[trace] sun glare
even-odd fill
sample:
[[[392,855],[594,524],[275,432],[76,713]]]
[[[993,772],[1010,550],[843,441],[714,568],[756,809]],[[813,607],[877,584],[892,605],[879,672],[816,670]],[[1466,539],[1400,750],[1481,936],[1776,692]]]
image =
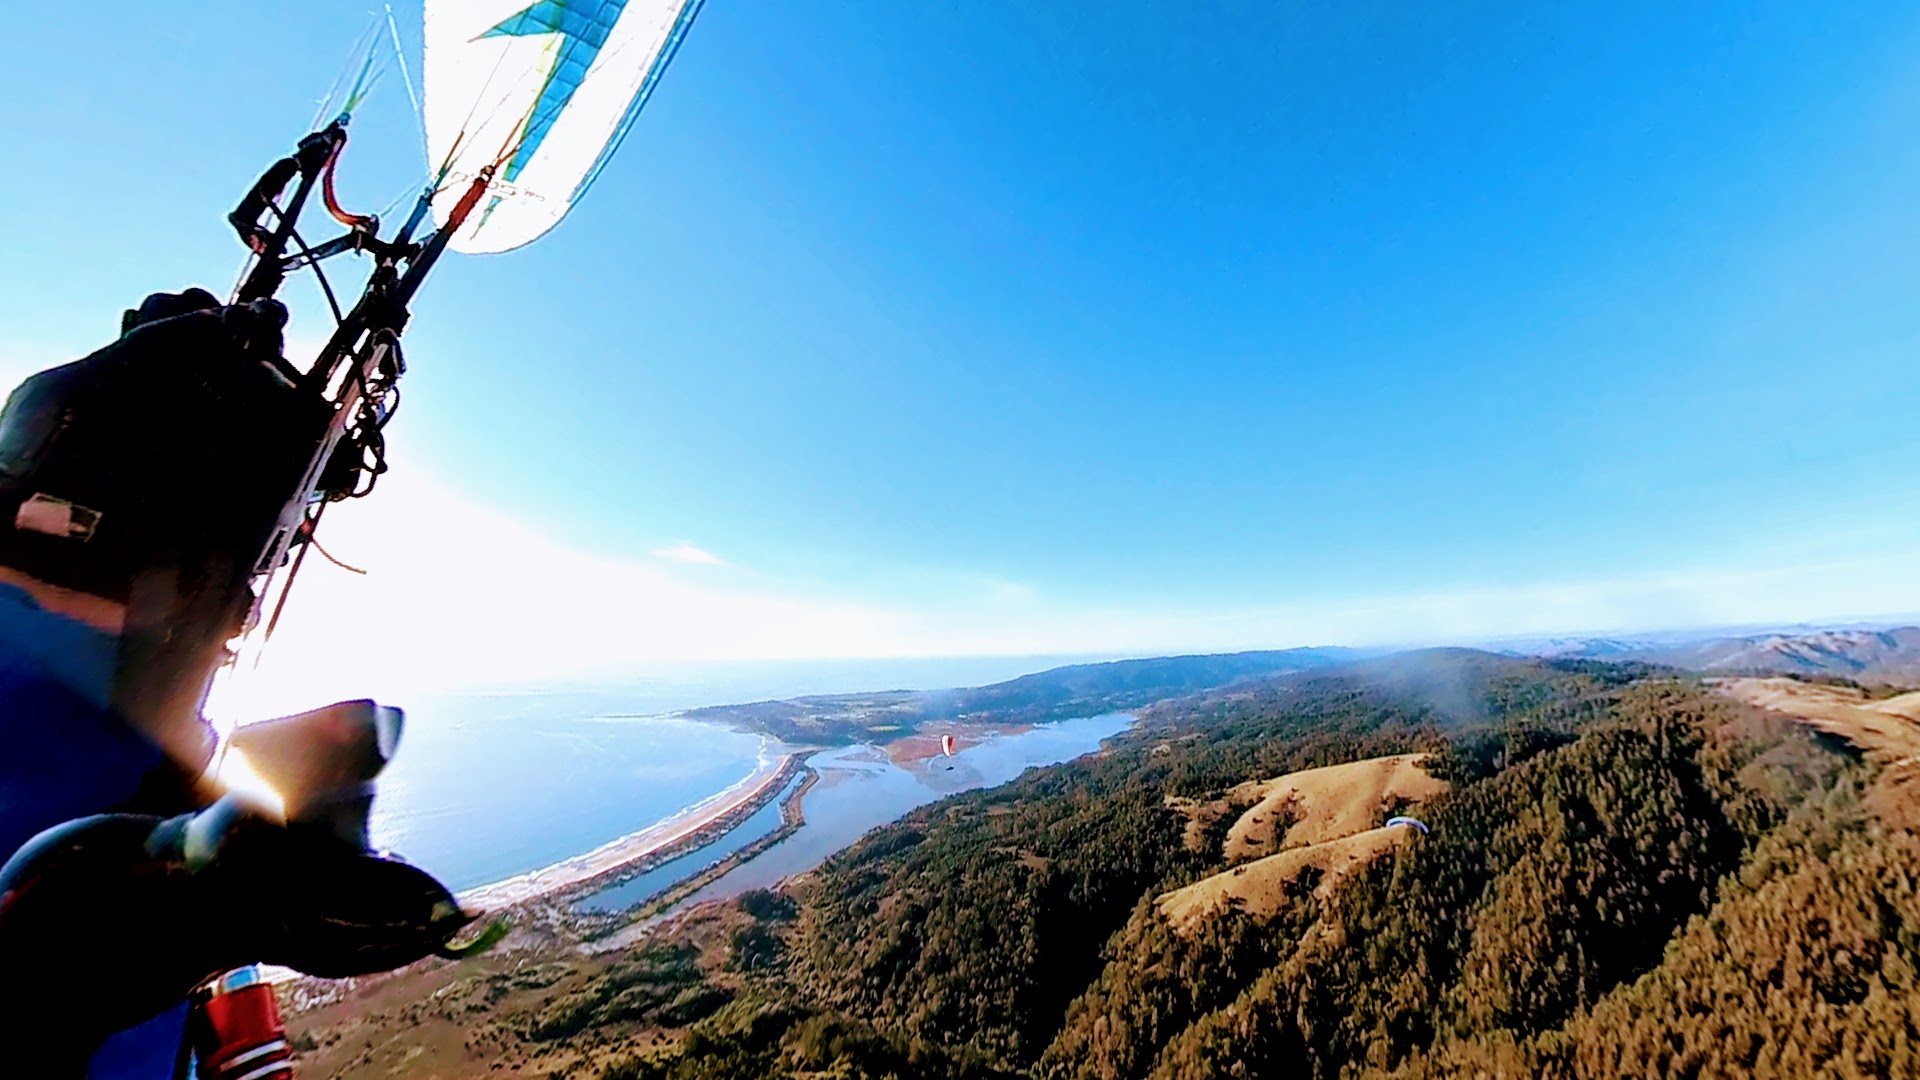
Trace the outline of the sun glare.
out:
[[[213,778],[228,791],[242,796],[277,817],[285,817],[285,803],[283,797],[254,769],[241,751],[228,745],[216,759]]]

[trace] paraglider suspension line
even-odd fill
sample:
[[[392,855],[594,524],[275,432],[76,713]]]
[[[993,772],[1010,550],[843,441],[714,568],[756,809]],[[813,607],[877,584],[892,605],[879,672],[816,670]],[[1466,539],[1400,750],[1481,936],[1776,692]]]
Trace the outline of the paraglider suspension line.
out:
[[[331,554],[317,541],[317,536],[309,535],[308,542],[326,560],[339,568],[355,574],[364,576],[368,574],[367,570],[347,564]]]
[[[344,321],[344,314],[328,279],[321,267],[318,259],[314,258],[312,250],[296,230],[290,231],[290,237],[310,266],[329,307],[337,325]]]
[[[330,283],[313,251],[300,235],[297,228],[290,228],[287,234],[301,253],[307,266],[312,269],[337,325],[344,321],[344,314]],[[274,215],[276,220],[284,222],[285,214],[276,202],[270,201],[266,205],[267,210]]]

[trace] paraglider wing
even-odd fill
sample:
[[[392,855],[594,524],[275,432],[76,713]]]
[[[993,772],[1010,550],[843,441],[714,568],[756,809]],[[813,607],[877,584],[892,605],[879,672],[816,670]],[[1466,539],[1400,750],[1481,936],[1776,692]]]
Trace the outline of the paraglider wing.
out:
[[[430,168],[437,174],[434,217],[444,225],[469,183],[490,165],[496,170],[485,196],[451,241],[452,250],[470,253],[497,253],[529,243],[557,224],[590,185],[650,95],[700,7],[701,0],[426,0],[424,18],[424,107]]]
[[[946,734],[942,736],[942,747],[944,755],[950,758],[954,753],[954,738],[952,734]]]
[[[1411,827],[1416,828],[1424,835],[1430,835],[1429,827],[1417,820],[1409,817],[1397,816],[1386,821],[1386,827]]]

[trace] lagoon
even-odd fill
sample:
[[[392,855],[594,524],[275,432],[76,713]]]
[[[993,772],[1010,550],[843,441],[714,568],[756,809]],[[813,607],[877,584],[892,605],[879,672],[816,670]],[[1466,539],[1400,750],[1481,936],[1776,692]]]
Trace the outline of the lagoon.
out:
[[[980,658],[682,665],[670,673],[580,685],[552,685],[456,694],[421,695],[397,702],[408,714],[400,751],[380,780],[371,828],[376,846],[398,853],[460,891],[529,873],[645,829],[744,780],[788,748],[756,734],[680,719],[675,712],[702,706],[879,689],[933,689],[991,682],[1058,665],[1064,657]]]
[[[1136,719],[1129,713],[1111,713],[993,734],[947,758],[938,756],[898,765],[878,747],[863,745],[820,751],[808,760],[821,777],[803,799],[804,825],[791,836],[687,898],[680,906],[733,897],[754,888],[769,887],[790,876],[813,868],[876,827],[895,821],[914,809],[955,793],[1007,783],[1029,768],[1061,763],[1099,749],[1103,741],[1128,729]]]

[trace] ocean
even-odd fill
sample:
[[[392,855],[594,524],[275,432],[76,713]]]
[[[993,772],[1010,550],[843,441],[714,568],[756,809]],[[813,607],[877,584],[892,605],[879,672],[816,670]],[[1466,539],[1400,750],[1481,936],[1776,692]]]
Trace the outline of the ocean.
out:
[[[981,685],[1085,658],[984,658],[687,665],[669,673],[606,682],[426,696],[394,703],[407,711],[406,726],[398,755],[381,778],[373,818],[373,841],[433,874],[457,891],[495,882],[557,863],[654,824],[740,782],[786,748],[763,736],[675,718],[679,710],[814,694]],[[1031,752],[1011,748],[981,755],[980,776],[999,775],[1011,762],[1036,753],[1055,753],[1044,734],[1035,737]],[[874,796],[906,803],[893,816],[912,807],[907,789],[873,788]],[[808,800],[809,830],[816,804],[831,805],[823,783]],[[772,858],[804,838],[798,835],[752,862]],[[823,825],[806,844],[846,831]],[[930,781],[935,792],[945,776]]]

